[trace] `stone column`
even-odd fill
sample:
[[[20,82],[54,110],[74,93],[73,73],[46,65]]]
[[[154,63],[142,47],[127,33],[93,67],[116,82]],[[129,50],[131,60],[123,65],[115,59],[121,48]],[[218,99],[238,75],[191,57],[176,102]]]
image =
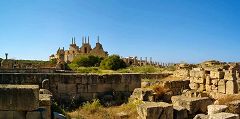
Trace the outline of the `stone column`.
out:
[[[140,57],[140,66],[142,66],[142,57]]]
[[[138,64],[137,63],[137,57],[134,57],[134,65]]]
[[[150,65],[152,65],[152,57],[150,57]]]
[[[7,61],[8,58],[8,53],[5,53],[5,57]]]
[[[147,65],[147,57],[145,57],[145,65]]]

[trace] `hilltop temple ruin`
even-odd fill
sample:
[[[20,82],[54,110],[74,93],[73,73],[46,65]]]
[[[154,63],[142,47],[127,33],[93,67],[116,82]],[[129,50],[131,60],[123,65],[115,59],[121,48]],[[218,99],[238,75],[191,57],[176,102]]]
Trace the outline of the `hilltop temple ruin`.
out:
[[[69,50],[64,50],[64,48],[61,49],[61,48],[58,49],[56,55],[52,54],[49,58],[51,59],[49,60],[56,59],[61,62],[72,62],[75,57],[78,56],[87,56],[91,55],[100,57],[104,57],[103,58],[108,56],[108,52],[104,51],[102,44],[99,41],[99,37],[98,35],[96,46],[93,48],[92,49],[90,42],[89,44],[90,39],[88,35],[88,38],[84,37],[82,37],[82,45],[80,48],[76,43],[75,37],[72,38],[72,43],[70,45]]]

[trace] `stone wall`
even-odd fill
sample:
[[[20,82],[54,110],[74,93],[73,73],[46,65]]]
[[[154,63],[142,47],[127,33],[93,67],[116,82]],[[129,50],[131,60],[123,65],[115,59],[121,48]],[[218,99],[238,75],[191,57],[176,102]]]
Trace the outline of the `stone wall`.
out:
[[[141,79],[144,78],[159,78],[164,77],[169,75],[165,74],[106,74],[102,75],[94,74],[88,74],[68,73],[0,73],[0,84],[35,84],[40,86],[41,88],[43,79],[47,79],[44,84],[44,88],[48,89],[53,93],[53,97],[58,100],[66,100],[71,101],[69,100],[81,98],[85,100],[90,100],[93,98],[101,96],[107,93],[112,93],[114,92],[126,94],[126,96],[128,96],[132,93],[135,88],[140,88],[141,86]]]
[[[52,73],[57,72],[55,68],[33,68],[29,69],[23,68],[19,69],[21,68],[14,69],[0,68],[0,73]]]
[[[237,73],[237,71],[235,67],[230,67],[230,68],[226,70],[224,69],[212,69],[194,68],[194,69],[190,71],[190,85],[189,85],[191,89],[201,91],[213,92],[227,94],[233,94],[238,93]]]
[[[171,80],[167,81],[163,81],[159,83],[162,84],[163,87],[172,91],[173,95],[181,95],[184,90],[189,89],[189,87],[190,81],[188,80]]]

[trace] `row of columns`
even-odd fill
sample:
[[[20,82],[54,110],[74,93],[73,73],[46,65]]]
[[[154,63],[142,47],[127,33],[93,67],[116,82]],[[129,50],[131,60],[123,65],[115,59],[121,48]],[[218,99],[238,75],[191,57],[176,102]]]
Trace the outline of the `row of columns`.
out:
[[[146,57],[142,58],[144,57],[140,57],[140,59],[139,59],[136,57],[128,57],[126,58],[120,57],[125,60],[125,62],[129,63],[128,64],[141,66],[145,65],[160,66],[171,66],[175,64],[176,63],[167,63],[154,61],[153,62],[152,57],[148,57],[150,58]]]

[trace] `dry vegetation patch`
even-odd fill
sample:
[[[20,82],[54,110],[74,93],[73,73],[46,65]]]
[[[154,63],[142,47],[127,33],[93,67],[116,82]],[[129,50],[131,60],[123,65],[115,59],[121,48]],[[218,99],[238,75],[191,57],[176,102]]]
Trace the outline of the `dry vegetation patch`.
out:
[[[233,95],[229,95],[223,96],[223,97],[218,99],[219,104],[223,104],[222,105],[229,103],[233,101],[240,100],[240,94],[237,94]]]
[[[136,119],[137,115],[138,116],[136,108],[136,106],[142,104],[143,102],[138,100],[134,100],[128,103],[124,104],[120,106],[107,107],[103,107],[100,103],[99,100],[95,100],[92,102],[88,102],[83,105],[83,106],[76,110],[68,113],[71,118],[82,119],[114,119],[114,117],[117,113],[124,112],[128,114],[129,115],[129,119]]]

